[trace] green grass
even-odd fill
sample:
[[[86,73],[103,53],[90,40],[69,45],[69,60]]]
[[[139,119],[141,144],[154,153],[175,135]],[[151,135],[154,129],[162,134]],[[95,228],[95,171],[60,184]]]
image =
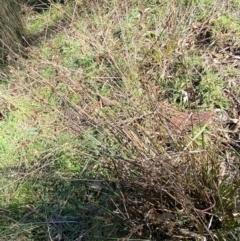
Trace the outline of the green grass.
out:
[[[48,10],[50,11],[46,11],[41,14],[37,14],[37,16],[35,12],[34,14],[28,16],[27,21],[27,25],[28,33],[31,34],[35,34],[47,28],[54,26],[55,23],[63,18],[64,13],[67,13],[66,9],[63,9],[63,6],[59,4],[55,4]]]
[[[180,236],[184,240],[203,237],[210,240],[238,240],[239,186],[238,177],[239,159],[238,133],[230,132],[238,126],[233,121],[223,122],[217,113],[212,123],[195,124],[187,130],[180,130],[171,123],[172,117],[184,113],[189,115],[219,109],[233,119],[237,119],[239,104],[238,88],[239,82],[238,58],[229,58],[231,54],[237,56],[239,37],[236,0],[228,5],[217,0],[207,1],[126,1],[104,1],[72,1],[64,5],[54,4],[46,11],[39,13],[29,11],[25,16],[29,35],[35,38],[25,57],[10,65],[7,73],[1,77],[1,100],[2,116],[0,122],[0,211],[2,215],[0,221],[0,240],[59,240],[61,235],[65,240],[102,240],[123,238],[130,240],[177,240]],[[188,93],[188,102],[183,102],[183,93]],[[234,41],[229,42],[229,33]]]

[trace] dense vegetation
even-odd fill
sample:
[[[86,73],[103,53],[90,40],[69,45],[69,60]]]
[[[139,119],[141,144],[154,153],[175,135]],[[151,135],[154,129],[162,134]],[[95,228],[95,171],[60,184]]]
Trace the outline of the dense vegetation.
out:
[[[240,42],[240,0],[163,0],[124,0],[120,1],[96,0],[73,0],[69,1],[52,1],[41,11],[36,7],[37,1],[19,1],[21,12],[13,1],[3,1],[9,14],[0,19],[0,30],[8,35],[1,34],[0,111],[0,240],[76,240],[239,240],[239,195],[240,181],[239,176],[240,158],[239,127],[240,99],[239,84]]]
[[[0,15],[1,16],[0,21],[0,64],[1,64],[5,61],[3,60],[9,59],[14,56],[18,53],[21,52],[23,40],[23,38],[22,38],[25,34],[25,30],[21,20],[20,9],[18,5],[15,1],[9,0],[10,1],[5,1],[1,2]]]

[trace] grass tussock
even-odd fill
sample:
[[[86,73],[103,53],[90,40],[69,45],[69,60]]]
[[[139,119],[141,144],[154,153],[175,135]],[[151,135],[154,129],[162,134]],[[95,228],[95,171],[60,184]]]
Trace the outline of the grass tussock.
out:
[[[3,0],[1,4],[0,15],[1,15],[0,24],[0,30],[1,34],[0,43],[0,63],[3,64],[6,60],[10,60],[13,58],[17,58],[18,54],[22,51],[22,45],[24,38],[26,32],[25,27],[21,19],[20,10],[19,6],[16,2],[11,0],[7,1]]]
[[[103,1],[70,1],[64,5],[54,3],[39,13],[29,10],[24,16],[31,42],[25,50],[27,55],[9,63],[8,68],[1,74],[0,159],[1,204],[0,239],[5,240],[167,240],[239,240],[239,93],[239,40],[238,23],[239,3],[235,1],[151,1]]]

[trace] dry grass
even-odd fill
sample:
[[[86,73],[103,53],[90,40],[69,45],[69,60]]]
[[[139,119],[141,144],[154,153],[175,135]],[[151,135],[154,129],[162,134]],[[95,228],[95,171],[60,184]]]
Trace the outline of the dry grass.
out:
[[[38,37],[28,49],[27,58],[21,58],[9,67],[9,72],[1,77],[6,81],[2,86],[2,132],[4,137],[8,135],[12,141],[4,155],[8,152],[11,160],[2,167],[2,179],[5,186],[12,187],[7,191],[2,190],[2,204],[5,200],[5,210],[19,210],[19,215],[5,214],[16,221],[4,221],[5,227],[3,239],[13,240],[20,231],[22,240],[58,240],[62,238],[68,240],[109,240],[109,238],[162,240],[169,239],[221,240],[225,237],[236,241],[239,210],[239,92],[237,87],[239,83],[238,59],[239,35],[235,19],[239,10],[232,2],[212,1],[144,1],[103,1],[72,1],[65,6],[58,4],[52,5],[49,10],[39,14],[29,12],[26,20],[30,34]],[[12,175],[16,176],[16,182],[5,181]],[[6,200],[9,195],[14,197],[12,202]],[[15,231],[11,236],[9,231],[13,226]],[[11,127],[13,131],[5,131]]]
[[[25,33],[25,27],[21,20],[20,12],[20,8],[18,6],[15,1],[8,0],[10,1],[2,1],[0,12],[1,17],[0,24],[1,37],[0,42],[0,63],[2,64],[7,60],[15,59],[17,58],[19,53],[21,53],[22,49],[22,45],[24,41]]]

